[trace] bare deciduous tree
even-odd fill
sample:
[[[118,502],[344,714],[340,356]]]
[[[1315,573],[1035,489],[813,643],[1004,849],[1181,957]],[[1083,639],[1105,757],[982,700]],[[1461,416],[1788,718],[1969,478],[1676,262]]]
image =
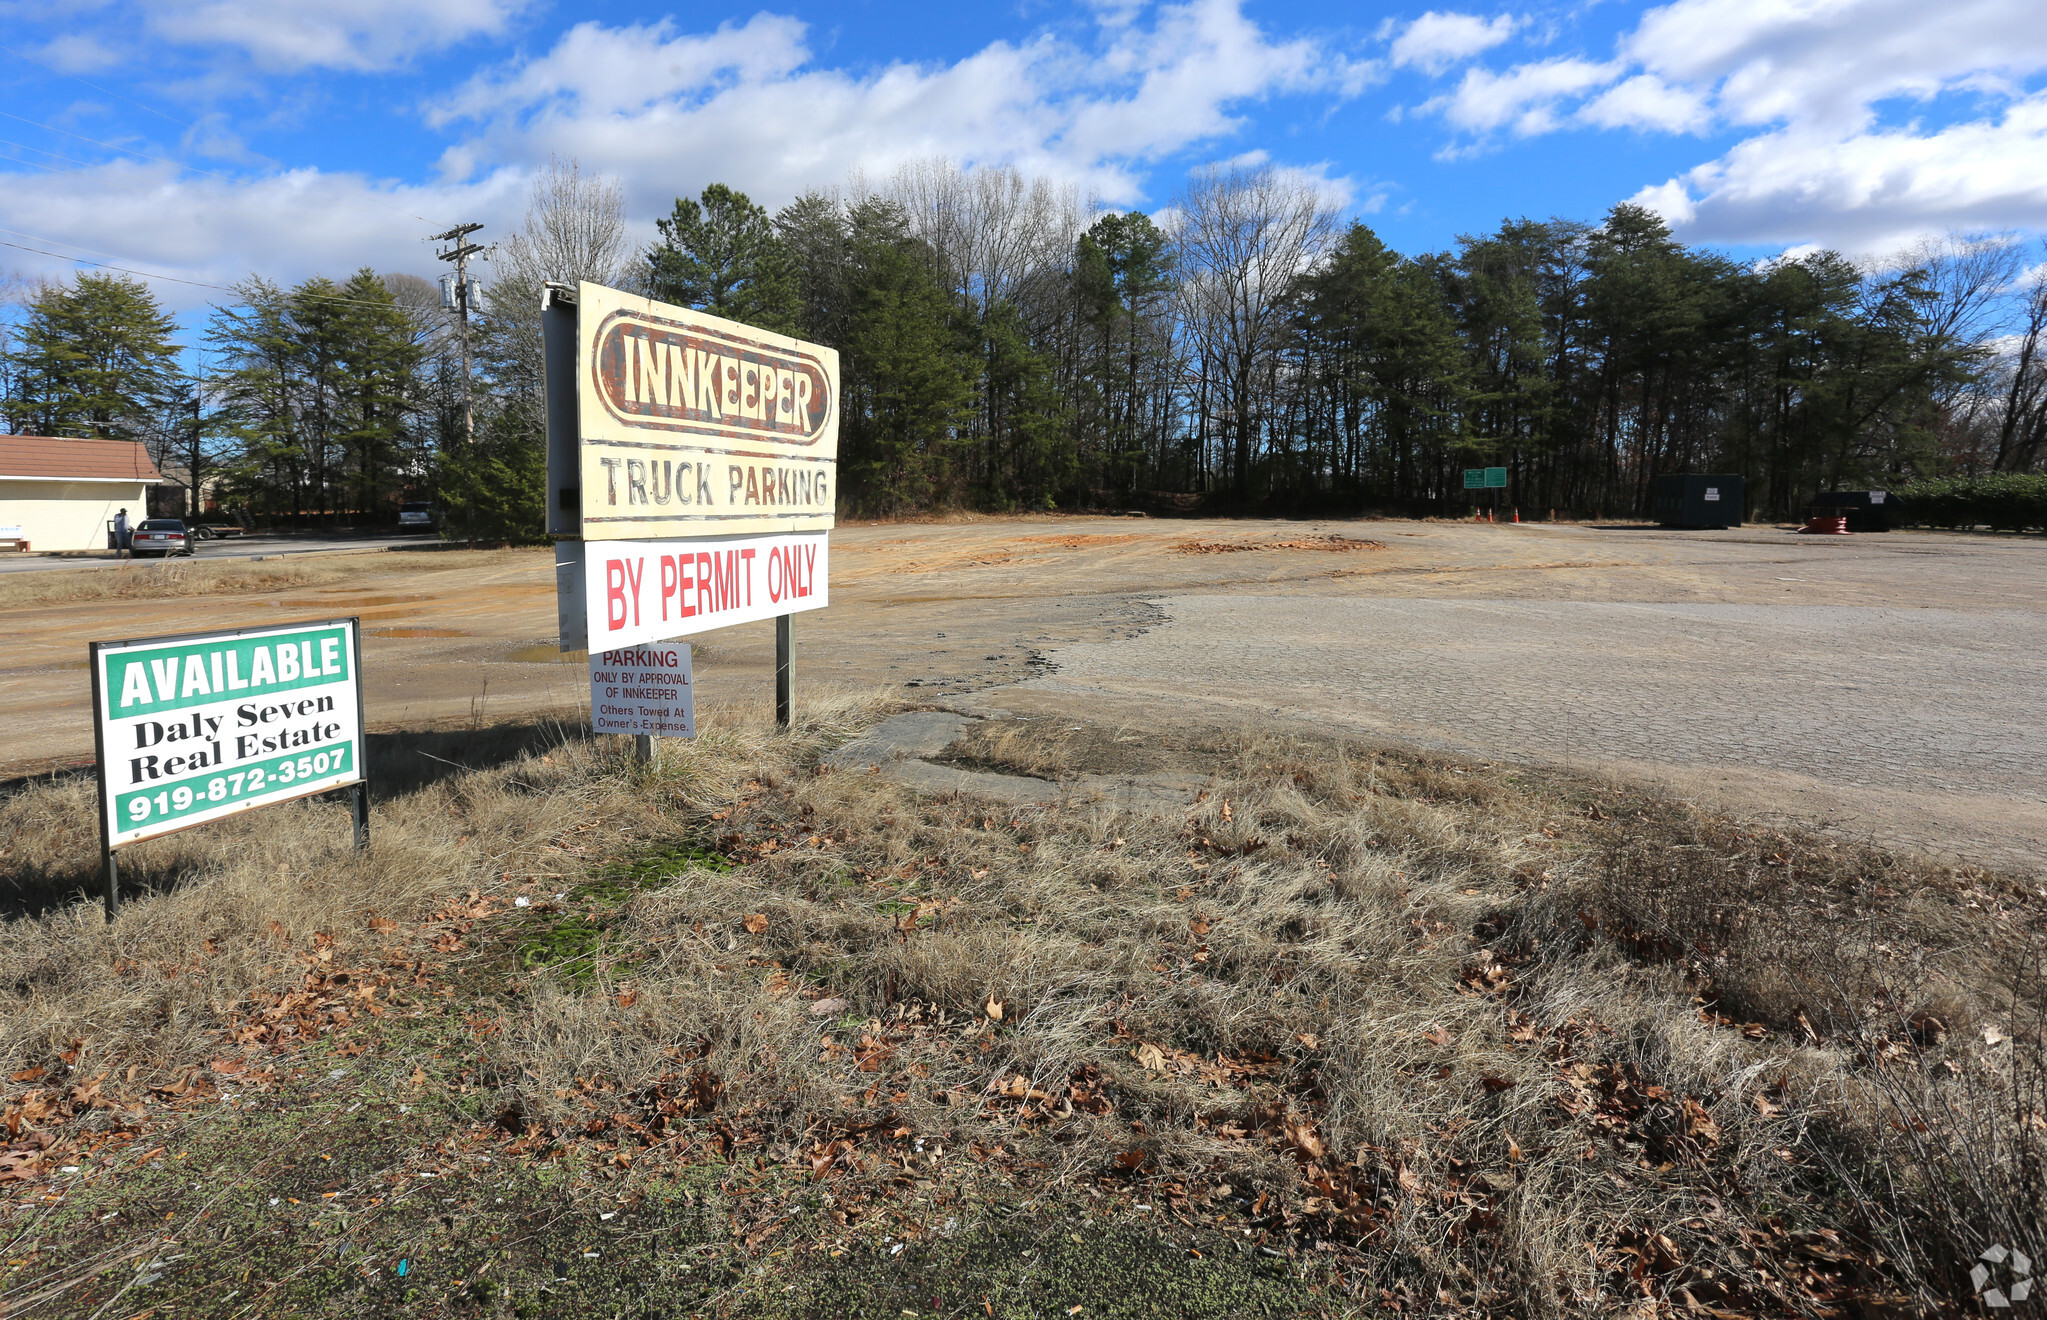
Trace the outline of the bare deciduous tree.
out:
[[[2003,342],[2009,347],[1997,360],[1996,377],[2003,385],[1994,471],[2028,472],[2047,449],[2047,263],[2035,269],[2024,287],[2024,313],[2019,332]]]
[[[494,278],[485,288],[485,355],[514,390],[537,396],[540,378],[539,297],[546,282],[573,284],[582,280],[614,286],[629,278],[633,252],[625,222],[624,190],[615,179],[583,173],[577,161],[556,158],[534,180],[521,227],[502,242],[493,263]]]
[[[1188,320],[1203,361],[1205,393],[1222,406],[1236,489],[1246,491],[1258,430],[1255,402],[1260,382],[1268,378],[1284,333],[1290,289],[1329,245],[1336,219],[1311,181],[1264,166],[1253,169],[1211,166],[1197,173],[1188,186],[1175,219]]]
[[[1028,177],[1010,165],[965,169],[948,159],[930,158],[901,166],[876,192],[904,209],[914,234],[933,248],[956,295],[983,308],[1017,298],[1026,282],[1047,268],[1063,268],[1089,212],[1076,187]]]

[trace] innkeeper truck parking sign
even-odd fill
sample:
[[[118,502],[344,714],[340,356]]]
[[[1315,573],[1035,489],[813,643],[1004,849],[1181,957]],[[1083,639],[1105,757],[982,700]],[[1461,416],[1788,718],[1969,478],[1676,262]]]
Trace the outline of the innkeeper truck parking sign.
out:
[[[353,618],[181,636],[93,643],[90,650],[102,812],[107,850],[277,802],[364,782],[359,622]]]
[[[549,531],[556,537],[561,648],[600,652],[826,606],[828,602],[828,533],[834,522],[840,399],[837,351],[586,281],[574,289],[550,285],[543,304],[549,447]]]

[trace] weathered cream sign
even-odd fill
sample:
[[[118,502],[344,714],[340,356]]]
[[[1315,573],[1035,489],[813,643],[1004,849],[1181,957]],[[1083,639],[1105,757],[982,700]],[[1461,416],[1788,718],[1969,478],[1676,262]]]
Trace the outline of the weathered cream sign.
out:
[[[836,351],[590,283],[582,283],[577,294],[577,354],[581,536],[594,541],[826,531],[834,525],[840,375]]]

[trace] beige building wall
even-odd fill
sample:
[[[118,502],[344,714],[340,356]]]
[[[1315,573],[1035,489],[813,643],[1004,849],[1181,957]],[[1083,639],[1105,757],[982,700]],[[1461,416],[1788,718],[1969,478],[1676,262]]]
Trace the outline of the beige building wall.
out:
[[[105,549],[107,545],[106,525],[123,506],[129,511],[131,528],[146,518],[146,482],[115,480],[78,481],[51,479],[0,478],[0,536],[11,535],[3,529],[17,527],[35,552]]]

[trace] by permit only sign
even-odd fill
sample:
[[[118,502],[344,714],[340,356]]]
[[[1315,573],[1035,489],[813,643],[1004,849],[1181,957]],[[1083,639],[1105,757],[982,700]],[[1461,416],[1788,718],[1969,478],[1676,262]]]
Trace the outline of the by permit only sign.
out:
[[[586,544],[583,586],[588,609],[589,648],[594,659],[600,650],[682,636],[828,605],[829,545],[825,534],[750,537],[686,542],[641,541]]]
[[[261,628],[91,644],[90,653],[102,811],[109,850],[265,805],[364,782],[359,621],[342,619]]]
[[[694,737],[694,712],[690,646],[679,644],[627,646],[591,656],[591,690],[594,733],[687,738]]]
[[[577,294],[581,520],[585,541],[829,530],[834,521],[839,410],[839,369],[837,351],[588,282]]]

